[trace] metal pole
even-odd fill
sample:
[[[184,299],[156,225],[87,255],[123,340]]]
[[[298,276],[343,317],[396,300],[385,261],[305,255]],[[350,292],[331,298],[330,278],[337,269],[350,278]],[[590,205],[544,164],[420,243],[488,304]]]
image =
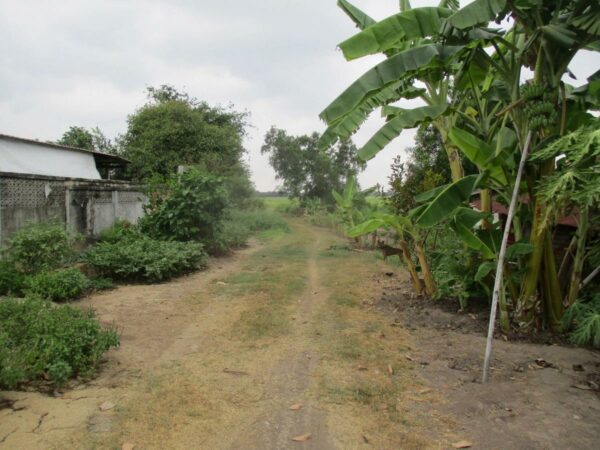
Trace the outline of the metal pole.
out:
[[[515,212],[521,180],[524,168],[528,155],[533,132],[529,131],[526,140],[519,166],[510,204],[499,255],[495,278],[490,316],[486,346],[482,379],[482,384],[488,381],[493,338],[500,290],[502,285],[504,263],[511,226]]]

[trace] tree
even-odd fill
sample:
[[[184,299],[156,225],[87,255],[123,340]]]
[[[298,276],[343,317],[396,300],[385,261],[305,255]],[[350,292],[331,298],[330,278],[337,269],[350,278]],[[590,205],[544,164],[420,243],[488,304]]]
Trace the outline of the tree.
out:
[[[129,117],[127,131],[120,141],[123,155],[131,161],[130,171],[133,178],[142,181],[158,176],[163,178],[175,173],[180,165],[200,165],[206,170],[216,172],[225,177],[230,170],[239,171],[242,157],[245,151],[242,141],[245,134],[247,114],[234,111],[232,108],[213,107],[167,85],[158,88],[148,87],[148,102]]]
[[[400,154],[396,157],[392,165],[392,173],[389,179],[391,194],[387,199],[388,202],[397,213],[404,214],[416,206],[415,197],[421,193],[450,182],[451,176],[445,151],[442,144],[440,135],[434,127],[426,125],[420,125],[415,138],[415,145],[406,149],[407,156],[404,163]]]
[[[116,154],[116,148],[110,139],[105,136],[98,126],[91,129],[86,129],[85,127],[71,126],[56,143],[62,145],[68,146],[106,153]]]
[[[283,191],[291,198],[296,198],[303,202],[309,199],[318,199],[329,205],[333,204],[332,190],[342,191],[347,179],[356,175],[363,167],[356,157],[356,148],[350,140],[343,140],[328,149],[319,148],[319,133],[314,133],[310,135],[294,136],[288,135],[285,130],[273,127],[267,132],[261,154],[268,154],[270,163],[275,170],[277,178],[283,181]]]

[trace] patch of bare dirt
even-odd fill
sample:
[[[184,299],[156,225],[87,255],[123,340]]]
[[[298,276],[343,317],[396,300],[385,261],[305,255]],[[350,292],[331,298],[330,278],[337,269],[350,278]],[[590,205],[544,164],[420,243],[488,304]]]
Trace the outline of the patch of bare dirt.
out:
[[[376,308],[390,317],[390,326],[405,327],[411,331],[413,344],[408,357],[416,371],[439,398],[439,403],[422,405],[422,412],[434,416],[438,413],[447,426],[446,433],[473,443],[473,448],[492,449],[586,449],[595,447],[600,441],[600,398],[595,390],[600,376],[600,352],[556,344],[561,341],[548,335],[537,336],[532,342],[524,342],[521,336],[503,336],[499,333],[494,342],[491,382],[485,385],[480,383],[487,325],[488,311],[482,308],[458,312],[455,304],[414,297],[407,280],[380,274],[373,279],[383,290]],[[415,403],[415,412],[419,411],[419,405]]]

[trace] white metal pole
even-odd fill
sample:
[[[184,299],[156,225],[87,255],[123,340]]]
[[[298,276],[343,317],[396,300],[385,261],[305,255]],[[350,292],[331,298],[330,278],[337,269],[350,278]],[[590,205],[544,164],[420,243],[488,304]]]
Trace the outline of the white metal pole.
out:
[[[493,338],[498,305],[499,295],[502,283],[504,263],[511,226],[515,211],[523,172],[530,148],[532,136],[532,132],[529,130],[525,143],[520,162],[509,208],[498,260],[495,278],[487,338],[482,379],[482,384],[488,381]]]

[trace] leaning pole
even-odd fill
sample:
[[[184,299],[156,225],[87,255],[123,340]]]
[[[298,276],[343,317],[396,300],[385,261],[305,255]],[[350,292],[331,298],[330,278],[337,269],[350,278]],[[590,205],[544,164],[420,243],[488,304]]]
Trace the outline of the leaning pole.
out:
[[[527,135],[525,145],[522,153],[520,162],[509,208],[498,260],[495,278],[490,316],[488,330],[483,368],[482,383],[486,383],[488,381],[493,338],[498,305],[499,296],[502,285],[504,269],[504,263],[511,226],[515,211],[523,172],[531,144],[532,134],[531,129]]]

